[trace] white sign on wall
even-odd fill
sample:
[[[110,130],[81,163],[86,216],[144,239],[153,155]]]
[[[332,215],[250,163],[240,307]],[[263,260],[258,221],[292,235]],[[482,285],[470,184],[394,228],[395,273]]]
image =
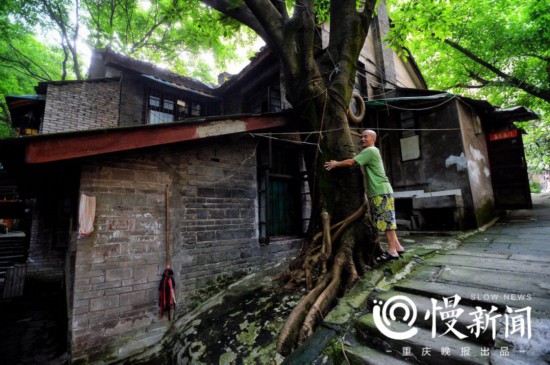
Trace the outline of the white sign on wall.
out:
[[[403,138],[400,140],[402,159],[402,161],[414,160],[420,158],[419,135],[414,135],[414,136]]]

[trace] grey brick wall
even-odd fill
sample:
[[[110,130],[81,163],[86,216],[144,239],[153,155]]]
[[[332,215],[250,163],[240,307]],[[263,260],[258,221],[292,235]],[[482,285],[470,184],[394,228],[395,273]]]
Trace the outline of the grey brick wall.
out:
[[[120,119],[119,124],[121,126],[130,126],[145,124],[143,113],[144,105],[145,86],[143,82],[143,78],[129,72],[125,73],[121,81]]]
[[[105,80],[101,81],[90,81],[48,84],[47,97],[41,133],[50,133],[118,127],[120,88],[120,82],[115,80]]]
[[[270,263],[283,261],[295,254],[302,241],[298,239],[278,242],[268,246],[260,246],[258,241],[255,144],[249,137],[211,139],[183,147],[174,146],[148,153],[125,154],[116,159],[95,159],[82,168],[81,190],[97,197],[95,233],[77,242],[72,347],[74,360],[96,353],[116,357],[123,357],[159,341],[169,326],[167,319],[159,319],[157,306],[158,288],[166,257],[166,229],[165,192],[168,185],[170,194],[170,229],[171,263],[175,273],[178,315],[183,315],[197,290],[204,289],[221,276],[260,270]]]

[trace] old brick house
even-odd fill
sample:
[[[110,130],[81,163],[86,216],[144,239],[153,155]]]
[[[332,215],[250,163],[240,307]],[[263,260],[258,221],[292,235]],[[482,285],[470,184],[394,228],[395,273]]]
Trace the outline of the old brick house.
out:
[[[487,102],[436,91],[400,88],[386,94],[384,99],[366,101],[369,124],[379,129],[379,143],[386,169],[395,190],[397,213],[402,223],[410,229],[468,229],[480,227],[495,217],[495,210],[531,208],[531,199],[521,133],[514,125],[513,121],[524,121],[538,118],[536,114],[522,107],[501,110]]]
[[[157,287],[167,255],[167,244],[177,283],[178,313],[183,314],[192,304],[194,294],[224,280],[283,261],[297,252],[308,217],[308,190],[305,184],[300,145],[280,84],[278,62],[268,49],[260,52],[242,72],[215,88],[108,50],[94,52],[88,80],[40,83],[34,96],[8,97],[14,125],[26,136],[1,142],[0,156],[7,169],[17,177],[20,195],[33,200],[27,276],[64,282],[68,312],[68,338],[72,360],[120,359],[160,342],[171,322],[158,319]],[[429,219],[432,208],[450,215],[451,224],[474,226],[486,222],[494,208],[486,135],[498,130],[482,114],[495,108],[471,100],[429,92],[413,61],[405,62],[382,44],[381,38],[389,22],[382,8],[358,61],[357,90],[367,100],[368,116],[354,127],[358,129],[368,127],[377,130],[387,168],[406,213],[401,220],[421,225]],[[78,202],[81,194],[97,198],[93,234],[78,239]],[[441,110],[439,103],[451,99]]]

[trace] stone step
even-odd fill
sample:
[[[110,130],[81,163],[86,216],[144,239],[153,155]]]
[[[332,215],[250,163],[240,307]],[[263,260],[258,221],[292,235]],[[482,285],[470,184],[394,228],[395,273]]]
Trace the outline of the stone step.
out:
[[[550,310],[550,298],[529,296],[524,293],[515,292],[518,289],[510,290],[493,290],[462,285],[437,282],[431,282],[419,281],[412,279],[407,279],[394,286],[395,290],[431,297],[449,297],[456,294],[462,298],[460,303],[470,306],[484,306],[492,304],[496,306],[501,310],[507,306],[515,308],[523,308],[527,306],[531,307],[535,316],[537,312],[542,315],[548,314]],[[520,295],[525,295],[525,297],[520,297]]]
[[[516,272],[500,271],[492,269],[479,268],[474,271],[470,268],[460,266],[448,265],[442,263],[444,267],[437,267],[437,271],[429,267],[422,267],[416,271],[413,278],[418,281],[425,280],[432,282],[439,282],[473,287],[481,289],[499,290],[503,293],[509,292],[511,288],[517,288],[515,294],[531,294],[532,297],[549,297],[547,287],[547,278],[539,274],[522,273]],[[473,293],[479,293],[479,290]]]
[[[407,339],[394,339],[381,334],[374,321],[373,314],[368,314],[359,318],[356,322],[355,328],[364,345],[384,350],[388,353],[392,352],[392,356],[414,362],[426,364],[447,364],[452,365],[457,364],[468,364],[485,365],[490,364],[490,357],[491,347],[471,342],[466,339],[462,340],[457,339],[454,335],[439,336],[433,337],[431,331],[417,327],[417,333],[413,336]],[[393,322],[389,328],[393,331],[401,333],[405,332],[411,328],[405,324],[398,322]]]
[[[459,255],[452,255],[438,254],[429,259],[429,264],[442,264],[451,266],[475,268],[476,270],[479,268],[490,269],[507,272],[527,273],[532,274],[537,274],[550,271],[550,264],[547,262],[543,263],[539,262],[531,262],[498,258],[493,257],[489,260],[482,255],[477,256]]]
[[[452,327],[460,333],[468,337],[470,341],[490,346],[494,345],[494,338],[498,332],[499,325],[497,323],[494,335],[491,324],[485,331],[481,330],[480,333],[475,333],[476,327],[467,328],[475,324],[474,320],[475,316],[471,314],[476,312],[475,307],[459,304],[452,308],[445,308],[444,301],[438,298],[433,299],[437,299],[436,306],[443,309],[437,311],[435,325],[437,335],[441,335],[448,331],[449,327],[447,324],[451,319],[444,321],[441,318],[441,313],[451,310],[461,310],[462,312],[456,319],[456,324]],[[417,318],[414,325],[431,331],[433,327],[434,323],[432,314],[433,310],[432,298],[428,296],[423,296],[397,291],[389,291],[387,292],[372,292],[368,299],[368,308],[371,313],[375,305],[374,301],[385,303],[395,297],[395,302],[400,302],[396,296],[404,296],[412,300],[416,308],[417,314]],[[404,310],[395,310],[396,318],[403,323]],[[480,307],[489,311],[491,305],[485,305]],[[492,314],[503,314],[502,310]],[[431,313],[429,317],[425,320],[427,312]],[[447,334],[452,336],[452,331]]]
[[[543,255],[539,252],[533,252],[529,255],[517,254],[512,252],[506,253],[500,253],[486,252],[486,249],[480,249],[479,247],[471,245],[470,247],[461,246],[460,248],[449,252],[446,252],[445,255],[470,256],[479,256],[481,251],[486,259],[490,259],[495,258],[512,260],[521,261],[530,261],[547,263],[550,255]]]

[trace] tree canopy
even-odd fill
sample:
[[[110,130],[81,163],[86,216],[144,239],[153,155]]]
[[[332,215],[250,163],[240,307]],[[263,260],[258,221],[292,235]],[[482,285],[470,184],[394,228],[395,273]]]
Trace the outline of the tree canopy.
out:
[[[9,94],[31,94],[38,82],[56,80],[83,79],[86,75],[90,49],[108,47],[119,53],[168,67],[175,72],[198,78],[207,83],[215,81],[214,72],[225,71],[230,61],[238,59],[237,50],[242,47],[252,53],[250,46],[258,38],[249,29],[196,0],[154,0],[150,1],[122,0],[117,1],[91,0],[74,1],[60,0],[2,0],[0,15],[0,123],[7,128],[8,117],[5,96]]]
[[[494,105],[504,108],[519,105],[530,108],[540,115],[541,120],[520,124],[528,133],[524,138],[530,170],[534,172],[550,168],[550,146],[548,136],[550,129],[550,15],[548,0],[513,1],[507,0],[459,1],[422,0],[388,0],[393,26],[388,39],[394,47],[405,46],[416,59],[431,89],[447,90],[480,99],[486,99]]]

